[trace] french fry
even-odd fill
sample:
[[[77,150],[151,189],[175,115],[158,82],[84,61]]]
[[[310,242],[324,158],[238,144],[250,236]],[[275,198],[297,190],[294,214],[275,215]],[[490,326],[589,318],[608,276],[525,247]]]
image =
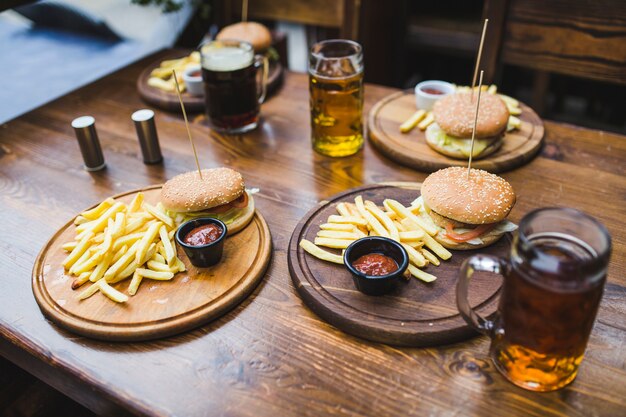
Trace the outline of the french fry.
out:
[[[325,230],[321,230],[317,233],[317,237],[324,238],[339,239],[356,240],[362,237],[358,234],[353,232],[333,231]]]
[[[128,234],[124,236],[118,237],[112,247],[112,251],[117,252],[122,246],[130,246],[143,237],[144,233],[140,232],[135,232],[137,233]]]
[[[93,237],[94,233],[93,232],[89,232],[83,236],[78,243],[71,252],[65,259],[61,264],[67,269],[71,268],[71,267],[85,252],[89,246],[89,240]]]
[[[114,276],[114,277],[107,279],[107,282],[111,284],[119,282],[131,276],[137,268],[142,265],[137,264],[136,260],[133,260],[123,269]],[[156,244],[152,243],[146,255],[147,258],[151,258],[156,252]]]
[[[374,232],[378,235],[386,237],[390,237],[390,233],[383,226],[370,212],[368,212],[364,205],[362,197],[360,195],[355,198],[355,204],[357,209],[362,217],[366,219],[368,223],[372,228]]]
[[[421,109],[410,115],[412,116],[400,125],[400,130],[402,133],[406,133],[410,131],[417,126],[417,124],[426,116],[426,110]]]
[[[115,214],[115,221],[114,221],[111,233],[111,238],[115,239],[123,234],[125,230],[126,222],[126,214],[121,212]]]
[[[420,251],[429,262],[436,266],[440,266],[440,262],[439,260],[436,256],[426,249],[420,247]]]
[[[137,268],[137,272],[144,278],[147,278],[155,280],[170,280],[174,277],[174,273],[170,272],[166,272],[154,271],[149,269],[141,268]]]
[[[367,226],[368,222],[363,218],[355,216],[330,215],[328,219],[328,223],[351,224],[359,226]]]
[[[177,271],[177,267],[171,267],[167,264],[153,260],[149,260],[146,264],[149,269],[153,271],[163,272],[167,272],[176,273]]]
[[[314,240],[315,245],[338,249],[344,249],[348,247],[354,240],[339,239],[323,238],[316,237]]]
[[[358,229],[352,224],[330,223],[324,223],[319,226],[321,230],[339,231],[348,232],[353,232]]]
[[[449,251],[435,240],[427,233],[425,233],[423,238],[425,245],[433,251],[438,256],[442,259],[445,260],[449,259],[452,255]],[[412,224],[414,227],[418,225],[414,222],[412,218],[404,218],[402,223]]]
[[[90,225],[88,229],[84,230],[86,231],[88,230],[94,233],[96,233],[104,230],[107,225],[109,218],[113,218],[117,212],[122,211],[125,207],[124,203],[116,202],[104,212],[101,216],[94,220],[93,224],[89,223],[85,223]]]
[[[425,118],[417,125],[420,130],[425,130],[428,126],[434,122],[434,116],[432,112],[428,112]]]
[[[70,252],[77,246],[78,242],[76,241],[71,241],[73,242],[68,242],[62,245],[62,249],[68,252]]]
[[[115,203],[114,198],[107,198],[94,208],[83,212],[79,215],[85,218],[91,220],[95,220],[110,207]]]
[[[148,85],[162,90],[171,92],[175,91],[175,86],[173,82],[163,80],[163,79],[156,77],[150,77],[147,82]]]
[[[111,286],[103,279],[101,279],[93,285],[98,285],[101,292],[109,298],[114,301],[118,303],[123,303],[128,301],[128,297]]]
[[[487,93],[492,94],[496,94],[497,92],[497,85],[493,84],[487,88]]]
[[[408,269],[413,276],[427,283],[435,281],[437,278],[436,276],[432,275],[421,270],[415,266],[410,264],[409,263]]]
[[[80,274],[73,282],[71,288],[74,290],[78,288],[88,281],[91,273],[88,271]]]
[[[507,126],[507,130],[510,131],[516,129],[520,129],[522,124],[521,120],[517,117],[510,114]]]
[[[83,215],[78,215],[74,220],[74,224],[77,225],[83,224],[89,222],[90,220],[82,216]]]
[[[398,241],[400,240],[399,233],[393,222],[393,220],[387,216],[385,212],[377,207],[374,203],[370,201],[365,201],[365,207],[383,226],[388,232],[391,239]]]
[[[105,255],[101,261],[91,273],[89,277],[89,281],[95,282],[102,278],[112,261],[114,253],[110,251]]]
[[[425,222],[417,216],[412,213],[398,201],[390,199],[385,199],[383,203],[386,209],[393,211],[397,213],[399,217],[403,218],[409,218],[422,229],[431,236],[437,234],[438,230]]]
[[[135,258],[136,262],[140,265],[145,261],[146,254],[150,246],[150,245],[157,235],[160,227],[163,224],[160,222],[154,222],[149,228],[144,235],[139,241],[139,244],[136,251]]]
[[[343,264],[343,257],[326,251],[320,248],[313,243],[307,240],[303,239],[299,242],[299,246],[308,253],[317,258],[322,260],[339,264]]]
[[[152,215],[158,220],[165,224],[171,229],[174,225],[174,220],[159,210],[155,207],[145,202],[144,201],[143,206],[151,215]]]
[[[160,263],[167,263],[167,262],[164,256],[159,253],[155,253],[150,259],[156,261]]]
[[[351,216],[351,213],[347,206],[345,202],[340,202],[342,203],[337,204],[336,208],[338,213],[342,216],[346,216],[347,217]]]
[[[87,259],[80,263],[76,263],[71,267],[69,272],[74,275],[79,275],[85,272],[91,271],[101,260],[104,256],[103,252],[98,251],[94,251]]]
[[[165,253],[164,257],[167,263],[171,265],[173,261],[176,256],[176,252],[171,243],[165,226],[164,225],[159,228],[159,233],[160,237]]]
[[[136,241],[120,258],[120,259],[111,266],[107,270],[104,275],[104,279],[112,279],[122,270],[129,264],[132,262],[133,258],[135,258],[140,241]]]
[[[424,236],[425,232],[422,230],[413,230],[409,231],[405,231],[399,232],[399,237],[401,242],[414,241],[422,240]]]
[[[129,295],[134,296],[136,293],[142,280],[142,276],[140,274],[136,269],[133,275],[127,291]]]
[[[418,251],[405,243],[401,243],[401,244],[405,249],[406,250],[409,257],[409,260],[414,264],[419,267],[422,267],[426,265],[426,260],[422,254]]]
[[[78,295],[78,300],[83,300],[90,297],[100,290],[98,283],[94,283],[91,285]]]

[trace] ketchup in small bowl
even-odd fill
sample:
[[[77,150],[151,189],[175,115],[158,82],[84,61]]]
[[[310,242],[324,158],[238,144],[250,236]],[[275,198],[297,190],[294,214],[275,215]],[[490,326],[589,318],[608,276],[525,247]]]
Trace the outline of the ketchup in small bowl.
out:
[[[177,244],[182,247],[190,261],[195,267],[208,267],[216,264],[221,260],[225,238],[227,234],[227,229],[225,224],[219,220],[214,218],[205,217],[190,220],[180,226],[175,235]]]
[[[356,287],[362,292],[368,295],[381,295],[389,293],[396,288],[408,266],[408,254],[401,244],[391,239],[383,237],[365,237],[354,242],[347,248],[344,254],[344,264],[351,274]]]

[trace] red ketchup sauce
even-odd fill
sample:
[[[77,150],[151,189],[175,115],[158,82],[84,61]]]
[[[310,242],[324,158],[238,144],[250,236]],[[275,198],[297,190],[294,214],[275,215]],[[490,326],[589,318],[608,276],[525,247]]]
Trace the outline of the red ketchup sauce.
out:
[[[215,224],[206,224],[197,227],[193,229],[185,236],[184,241],[187,245],[196,246],[207,245],[219,239],[223,232],[222,228]]]
[[[444,93],[444,92],[435,88],[429,87],[424,87],[426,88],[421,88],[421,92],[422,91],[428,94],[439,95],[445,94]]]
[[[360,272],[370,276],[380,276],[392,273],[398,270],[398,266],[394,259],[384,255],[376,253],[373,253],[364,255],[355,260],[352,264],[353,267]]]
[[[197,71],[193,71],[188,74],[191,77],[199,77],[197,78],[201,77],[202,74],[200,70],[195,70]]]

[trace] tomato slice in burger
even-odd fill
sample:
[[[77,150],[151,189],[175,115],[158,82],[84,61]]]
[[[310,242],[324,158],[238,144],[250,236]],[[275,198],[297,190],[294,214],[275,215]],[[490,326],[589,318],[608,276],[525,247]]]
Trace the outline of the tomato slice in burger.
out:
[[[468,232],[459,234],[459,233],[454,232],[452,223],[448,223],[446,227],[446,236],[452,240],[459,242],[465,242],[478,237],[490,231],[495,227],[495,223],[489,224],[480,225],[474,229]]]

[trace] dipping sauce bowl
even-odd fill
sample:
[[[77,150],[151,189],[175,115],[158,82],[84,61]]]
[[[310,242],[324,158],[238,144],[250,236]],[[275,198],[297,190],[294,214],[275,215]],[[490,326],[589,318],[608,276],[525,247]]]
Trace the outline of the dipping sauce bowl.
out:
[[[182,224],[178,229],[175,235],[175,239],[178,245],[182,247],[190,261],[195,267],[208,267],[217,264],[221,259],[223,252],[224,243],[227,232],[227,226],[221,221],[214,218],[205,217],[190,220]],[[189,234],[197,228],[206,225],[215,225],[221,229],[221,233],[212,243],[194,245],[194,244],[187,243],[186,239]]]
[[[189,93],[194,96],[204,96],[204,89],[202,77],[201,69],[200,65],[194,65],[186,68],[182,75],[183,80]]]
[[[432,110],[435,102],[444,97],[455,92],[455,88],[453,84],[444,81],[436,80],[427,80],[417,84],[415,88],[416,104],[418,109],[422,109],[428,111]]]
[[[406,250],[397,242],[391,239],[383,237],[366,237],[357,240],[350,245],[344,253],[344,263],[346,267],[351,273],[354,283],[358,290],[368,295],[382,295],[393,291],[397,286],[400,281],[403,281],[403,275],[408,266],[409,259]],[[358,270],[354,265],[355,261],[367,254],[381,254],[392,259],[397,264],[397,269],[394,271],[385,275],[368,275]]]

